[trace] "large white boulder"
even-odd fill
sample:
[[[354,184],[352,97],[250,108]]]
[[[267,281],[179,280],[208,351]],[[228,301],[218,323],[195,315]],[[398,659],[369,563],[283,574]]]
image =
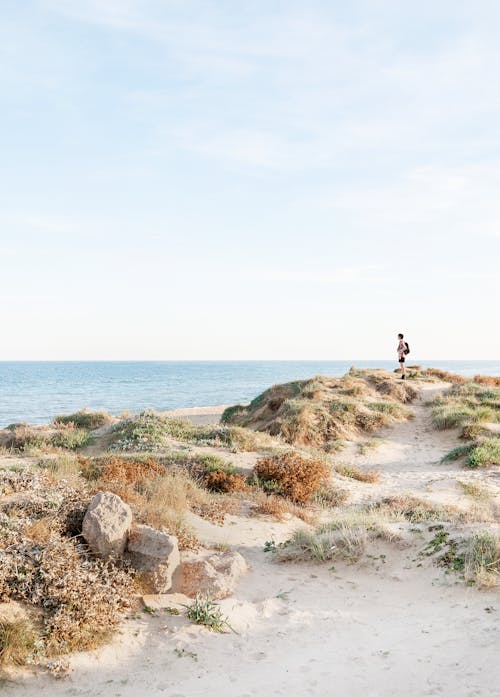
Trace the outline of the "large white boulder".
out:
[[[132,521],[132,512],[129,506],[116,494],[109,492],[99,492],[91,500],[83,520],[82,533],[92,551],[104,557],[117,557],[123,554],[127,543],[128,536]]]

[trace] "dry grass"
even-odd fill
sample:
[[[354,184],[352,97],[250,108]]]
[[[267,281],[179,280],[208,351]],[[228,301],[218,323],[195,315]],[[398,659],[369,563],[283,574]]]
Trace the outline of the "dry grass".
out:
[[[362,482],[375,484],[374,483],[379,483],[381,476],[380,472],[372,470],[366,470],[364,471],[350,465],[343,465],[339,464],[334,467],[334,470],[341,475]]]
[[[316,520],[316,515],[314,511],[309,508],[296,504],[280,496],[273,494],[268,494],[260,490],[252,492],[251,498],[254,512],[258,514],[271,516],[277,520],[282,521],[292,516],[296,517],[308,524],[313,524]]]
[[[21,666],[31,661],[36,651],[37,639],[37,634],[31,622],[25,618],[16,618],[8,619],[0,618],[0,668],[3,669],[13,666]]]
[[[467,495],[477,501],[483,502],[487,502],[492,499],[492,495],[490,489],[485,485],[478,482],[467,482],[458,480],[457,483]]]
[[[404,403],[412,400],[416,395],[416,391],[412,386],[398,380],[390,373],[383,371],[359,371],[340,378],[315,377],[311,379],[274,386],[260,395],[247,406],[237,405],[226,410],[221,419],[226,423],[235,424],[277,436],[289,444],[327,448],[345,438],[361,432],[371,432],[394,421],[410,418],[411,412],[404,407]]]
[[[297,530],[289,541],[279,550],[277,558],[280,561],[295,561],[310,560],[321,562],[338,559],[353,563],[359,560],[365,549],[367,538],[366,529],[361,526],[345,525],[341,523],[334,525],[323,526],[315,530]]]
[[[74,484],[81,480],[81,465],[79,460],[75,455],[63,454],[42,460],[38,463],[40,467],[47,470],[56,482],[65,481]]]
[[[254,467],[254,473],[259,481],[270,483],[276,487],[276,493],[286,497],[297,503],[308,503],[314,495],[325,483],[328,479],[330,471],[325,462],[319,459],[305,458],[298,454],[290,452],[260,459]]]
[[[358,442],[357,445],[358,451],[360,455],[365,455],[372,451],[376,449],[382,445],[384,441],[379,439],[371,439],[364,441]]]
[[[431,502],[409,494],[396,496],[386,497],[379,502],[373,505],[372,508],[394,520],[403,519],[412,523],[416,523],[424,521],[458,521],[463,520],[464,514],[461,510],[455,507]]]
[[[465,575],[468,580],[475,583],[478,588],[483,589],[490,589],[500,586],[500,537],[488,531],[478,531],[469,539],[465,553]]]

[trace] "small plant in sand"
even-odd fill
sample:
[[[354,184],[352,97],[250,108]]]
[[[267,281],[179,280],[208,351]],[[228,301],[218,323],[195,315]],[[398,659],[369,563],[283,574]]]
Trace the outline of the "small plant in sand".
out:
[[[370,483],[378,483],[381,476],[379,472],[372,470],[361,470],[351,465],[344,465],[340,464],[335,466],[334,469],[338,474],[361,482]]]
[[[468,580],[476,584],[478,588],[493,588],[500,585],[500,540],[499,536],[488,531],[479,531],[474,533],[468,541],[465,554],[465,575]]]
[[[382,445],[383,441],[379,439],[372,439],[364,441],[358,442],[357,445],[358,451],[360,455],[365,455],[375,450]]]
[[[492,494],[489,488],[483,484],[477,482],[473,482],[457,481],[457,484],[461,487],[465,494],[478,501],[482,501],[486,502],[492,499]]]
[[[187,608],[187,617],[196,624],[200,624],[213,631],[223,633],[227,630],[233,630],[227,617],[223,615],[219,605],[207,596],[198,594],[190,606],[183,606]]]
[[[276,486],[276,493],[286,497],[297,503],[308,503],[313,496],[325,483],[328,479],[330,472],[328,465],[322,460],[311,458],[306,458],[296,453],[286,452],[281,454],[260,459],[256,464],[253,471],[258,480],[271,483]]]

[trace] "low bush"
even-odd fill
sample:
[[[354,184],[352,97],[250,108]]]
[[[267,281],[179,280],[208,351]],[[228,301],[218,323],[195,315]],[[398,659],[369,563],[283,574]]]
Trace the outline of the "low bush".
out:
[[[276,492],[298,503],[306,503],[310,501],[314,494],[318,492],[328,479],[330,471],[327,465],[321,459],[305,458],[296,453],[283,453],[278,455],[261,458],[254,467],[254,473],[259,480],[270,482],[276,486]]]
[[[72,424],[77,428],[90,430],[94,430],[112,422],[112,417],[107,412],[101,411],[93,412],[86,409],[79,410],[81,411],[66,415],[59,415],[55,417],[53,422],[56,427],[60,424]]]
[[[500,387],[500,376],[490,376],[476,375],[473,379],[475,383],[476,383],[493,387]]]
[[[92,436],[85,430],[77,428],[67,428],[55,434],[51,437],[50,442],[54,447],[75,451],[76,450],[85,447],[93,442]]]
[[[493,436],[488,438],[481,438],[471,443],[455,447],[442,458],[442,461],[450,461],[458,459],[466,456],[465,465],[471,468],[476,468],[500,465],[500,437]]]

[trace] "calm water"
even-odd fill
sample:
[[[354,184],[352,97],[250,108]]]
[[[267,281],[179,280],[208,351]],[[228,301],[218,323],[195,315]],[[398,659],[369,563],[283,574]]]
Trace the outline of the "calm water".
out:
[[[116,415],[125,410],[136,412],[148,407],[154,407],[161,410],[175,408],[236,403],[250,400],[272,384],[322,374],[336,376],[344,374],[354,364],[358,367],[382,367],[391,370],[398,366],[392,361],[315,361],[149,362],[0,362],[0,427],[19,421],[38,423],[48,422],[57,414],[72,412],[86,406],[91,409],[105,409]],[[469,376],[479,373],[500,376],[500,361],[440,361],[420,362],[421,365],[437,367]]]

